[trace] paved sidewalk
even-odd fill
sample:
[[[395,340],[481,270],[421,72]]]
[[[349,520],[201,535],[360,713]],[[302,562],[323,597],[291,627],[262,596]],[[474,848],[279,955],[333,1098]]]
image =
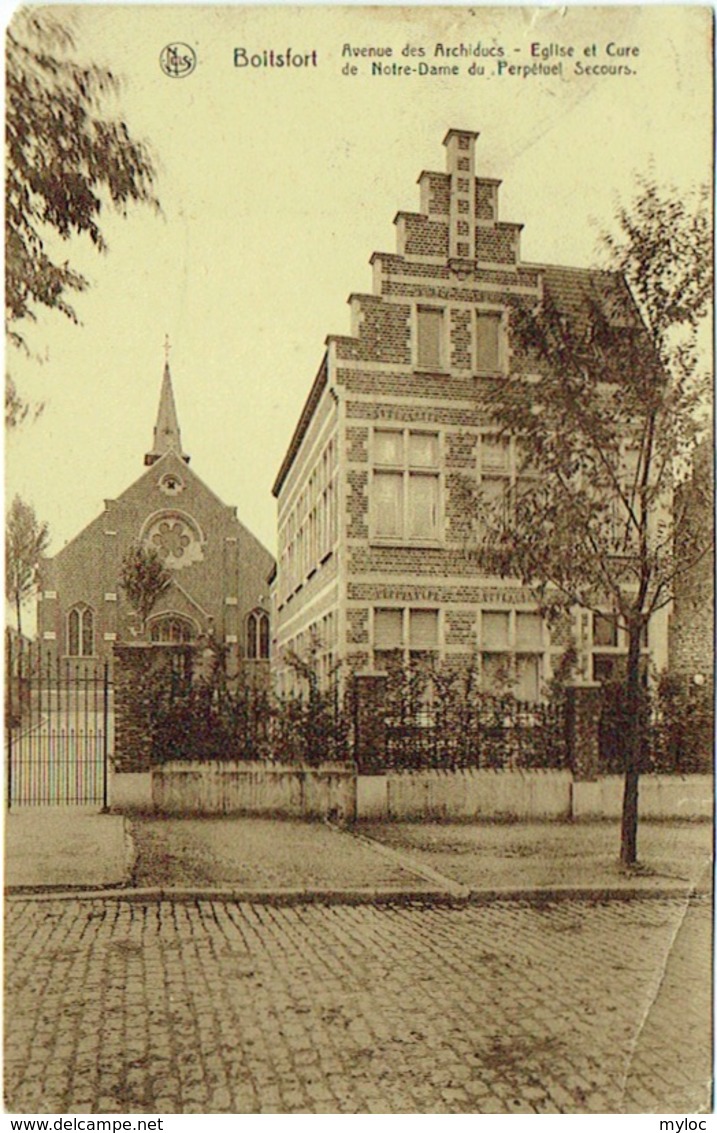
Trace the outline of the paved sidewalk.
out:
[[[131,828],[136,857],[131,882],[141,890],[211,892],[215,888],[249,899],[274,894],[278,897],[381,899],[401,894],[450,899],[479,899],[497,895],[594,893],[684,893],[711,885],[711,826],[706,823],[643,823],[639,833],[640,867],[626,872],[619,864],[619,824],[611,822],[506,824],[406,823],[358,824],[344,828],[329,824],[254,818],[166,818],[148,815],[131,819]]]
[[[129,877],[130,857],[124,816],[97,813],[97,808],[57,807],[25,807],[12,810],[5,815],[5,850],[4,877],[6,889],[104,888],[124,885]]]
[[[626,892],[683,892],[695,888],[710,889],[712,873],[712,824],[693,822],[641,822],[638,832],[638,867],[629,871],[619,865],[620,822],[598,821],[594,822],[495,823],[367,823],[356,826],[356,832],[379,843],[417,866],[434,870],[474,893],[485,892],[587,890]]]
[[[344,829],[327,823],[245,817],[173,818],[146,814],[127,817],[100,814],[80,808],[26,808],[11,812],[7,818],[5,883],[9,892],[25,889],[134,889],[147,896],[224,893],[240,899],[290,901],[300,899],[370,901],[424,896],[432,900],[488,899],[495,895],[608,893],[617,895],[686,893],[695,888],[709,889],[711,882],[711,826],[706,823],[641,823],[639,835],[640,868],[625,872],[618,863],[619,827],[618,823],[362,823]]]
[[[147,815],[133,818],[130,823],[135,856],[132,880],[136,887],[202,889],[233,887],[246,893],[280,891],[333,892],[417,889],[421,882],[394,857],[390,859],[349,834],[325,823],[250,817],[171,818]]]

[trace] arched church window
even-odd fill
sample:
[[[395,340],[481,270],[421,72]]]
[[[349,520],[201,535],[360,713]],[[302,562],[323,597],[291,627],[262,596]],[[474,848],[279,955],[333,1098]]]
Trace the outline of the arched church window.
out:
[[[75,657],[85,657],[94,655],[94,615],[92,609],[84,605],[79,605],[72,608],[68,614],[68,635],[67,639],[68,649],[68,655]]]
[[[193,641],[196,636],[196,629],[191,621],[178,615],[164,615],[153,620],[150,624],[150,640],[156,643],[169,644],[184,644]]]
[[[269,617],[266,611],[257,609],[249,613],[247,620],[247,658],[251,660],[269,659]]]

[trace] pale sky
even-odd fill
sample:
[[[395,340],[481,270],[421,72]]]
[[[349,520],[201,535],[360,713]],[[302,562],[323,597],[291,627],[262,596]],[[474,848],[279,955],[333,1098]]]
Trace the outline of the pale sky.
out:
[[[394,214],[418,209],[417,178],[422,169],[444,170],[443,137],[450,126],[478,131],[477,174],[501,179],[501,219],[523,223],[523,259],[588,266],[595,263],[596,234],[613,217],[616,198],[631,198],[635,172],[648,172],[683,191],[711,177],[711,53],[709,8],[268,8],[104,5],[54,9],[70,15],[80,58],[105,64],[124,78],[118,108],[133,132],[152,146],[163,216],[135,208],[125,220],[106,212],[101,223],[111,249],[101,258],[81,239],[65,244],[61,253],[91,280],[91,289],[75,299],[81,327],[51,313],[25,329],[43,364],[8,353],[7,363],[25,395],[47,403],[40,420],[10,435],[6,447],[8,497],[18,490],[50,524],[54,553],[142,473],[157,410],[166,335],[183,443],[195,470],[272,552],[275,548],[275,503],[270,490],[318,366],[327,333],[349,333],[348,294],[371,290],[370,256],[374,250],[394,251]],[[577,59],[604,63],[607,43],[639,48],[632,77],[575,77],[568,59],[563,77],[495,77],[489,60],[483,77],[469,77],[464,57],[460,77],[373,77],[365,59],[358,77],[341,75],[343,45],[392,47],[398,63],[405,45],[424,46],[429,63],[454,62],[432,57],[436,43],[503,46],[510,62],[530,63],[530,43],[574,47]],[[301,71],[233,67],[233,50],[244,45],[248,51],[317,51],[318,67]],[[190,44],[198,55],[198,68],[185,79],[168,78],[159,68],[160,51],[173,40]],[[600,53],[594,61],[583,54],[594,43]]]

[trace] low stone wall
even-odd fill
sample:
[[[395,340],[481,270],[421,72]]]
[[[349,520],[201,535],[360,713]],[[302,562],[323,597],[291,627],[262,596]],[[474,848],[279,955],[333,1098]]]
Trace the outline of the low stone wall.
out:
[[[176,761],[152,770],[152,800],[156,811],[169,814],[245,814],[308,818],[334,818],[351,822],[356,816],[356,774],[353,765],[337,764],[324,764],[319,767],[288,764],[270,764],[258,762],[221,762],[201,763]]]
[[[663,819],[683,818],[688,819],[708,819],[712,817],[714,784],[713,777],[708,775],[691,775],[687,777],[671,775],[642,775],[639,782],[638,814],[640,818]],[[619,818],[622,810],[623,780],[621,776],[607,776],[594,781],[575,782],[573,786],[573,818]]]
[[[462,819],[486,817],[547,818],[571,818],[571,801],[572,775],[566,771],[498,771],[465,769],[453,772],[434,770],[408,771],[380,776],[359,776],[357,783],[357,814],[359,818],[388,818],[394,820],[420,818],[455,818]]]
[[[108,790],[109,802],[110,807],[115,810],[146,809],[152,809],[151,772],[127,772],[111,771],[109,778]]]
[[[623,784],[619,775],[588,781],[575,781],[569,771],[416,770],[375,775],[357,775],[353,765],[333,764],[315,766],[253,762],[192,763],[176,761],[151,771],[151,792],[147,791],[147,776],[113,775],[110,798],[113,807],[150,804],[158,812],[170,814],[257,814],[305,818],[366,819],[485,819],[564,820],[583,818],[620,818]],[[639,816],[648,819],[708,819],[712,817],[713,785],[712,776],[644,776],[639,781]]]

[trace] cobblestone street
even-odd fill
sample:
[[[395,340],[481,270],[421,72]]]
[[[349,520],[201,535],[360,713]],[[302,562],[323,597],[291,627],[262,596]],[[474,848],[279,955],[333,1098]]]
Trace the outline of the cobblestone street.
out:
[[[11,1112],[71,1113],[282,1112],[310,1113],[433,1112],[698,1112],[709,1108],[711,911],[707,899],[641,899],[607,902],[562,901],[544,905],[505,901],[467,907],[311,905],[282,907],[214,901],[144,903],[96,898],[73,900],[12,898],[6,902],[6,1100]]]

